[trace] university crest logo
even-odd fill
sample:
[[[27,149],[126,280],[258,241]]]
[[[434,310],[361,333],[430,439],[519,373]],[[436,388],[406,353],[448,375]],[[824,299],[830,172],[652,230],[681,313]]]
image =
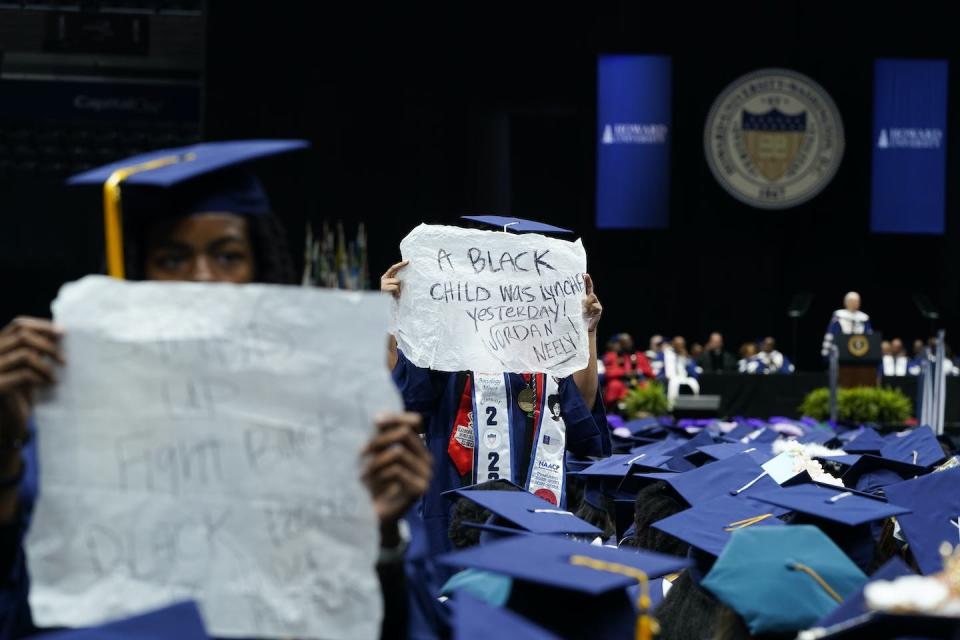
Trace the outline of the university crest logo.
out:
[[[706,157],[712,173],[723,188],[736,198],[752,206],[769,209],[789,208],[806,201],[818,194],[832,179],[842,159],[844,144],[843,127],[839,112],[827,92],[811,79],[796,72],[780,69],[763,69],[738,78],[723,91],[712,106],[705,125],[704,142]]]

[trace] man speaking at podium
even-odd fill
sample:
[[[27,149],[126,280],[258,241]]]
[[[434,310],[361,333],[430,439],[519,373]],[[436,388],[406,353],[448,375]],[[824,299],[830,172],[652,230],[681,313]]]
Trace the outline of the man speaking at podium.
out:
[[[825,334],[821,352],[824,357],[829,357],[830,348],[835,342],[837,336],[844,335],[873,334],[869,316],[860,310],[861,298],[857,292],[851,291],[844,296],[844,308],[835,311]]]

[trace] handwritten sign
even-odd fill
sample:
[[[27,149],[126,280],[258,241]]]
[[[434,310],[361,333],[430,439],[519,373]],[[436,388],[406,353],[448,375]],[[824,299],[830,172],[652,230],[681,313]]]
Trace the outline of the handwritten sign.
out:
[[[581,241],[570,242],[533,234],[516,234],[420,224],[400,243],[401,253],[411,263],[400,272],[402,292],[397,310],[396,333],[399,347],[415,365],[440,371],[541,372],[564,377],[587,366],[588,352],[587,332],[582,307],[586,258]]]
[[[36,411],[41,490],[27,543],[33,616],[40,626],[84,626],[153,609],[184,599],[197,599],[211,635],[233,637],[377,638],[382,607],[375,567],[378,537],[370,496],[360,481],[359,453],[372,434],[374,413],[400,408],[399,397],[384,366],[384,336],[388,325],[389,301],[385,296],[277,286],[146,282],[134,283],[93,276],[65,286],[53,306],[56,321],[65,327],[65,368]]]

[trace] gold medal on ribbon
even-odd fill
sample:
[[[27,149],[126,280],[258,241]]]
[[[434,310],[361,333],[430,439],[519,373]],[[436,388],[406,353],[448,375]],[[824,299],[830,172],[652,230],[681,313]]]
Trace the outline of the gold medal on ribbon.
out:
[[[534,411],[536,397],[532,388],[528,387],[519,392],[517,399],[518,405],[523,412],[530,414]]]

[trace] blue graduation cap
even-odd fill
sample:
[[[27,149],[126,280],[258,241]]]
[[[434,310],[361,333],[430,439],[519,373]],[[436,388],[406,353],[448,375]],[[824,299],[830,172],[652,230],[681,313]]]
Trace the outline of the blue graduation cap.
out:
[[[191,601],[176,604],[154,611],[124,619],[106,623],[95,627],[66,630],[43,635],[46,640],[168,640],[172,638],[179,640],[209,640],[201,616],[195,603]]]
[[[814,627],[800,637],[813,637],[818,640],[825,639],[838,640],[842,639],[858,640],[862,638],[900,638],[914,640],[953,638],[960,636],[960,618],[918,613],[889,613],[870,610],[865,601],[864,591],[871,582],[882,580],[891,581],[903,576],[913,575],[913,571],[899,557],[894,556],[870,577],[870,581],[856,593],[846,598],[842,604],[816,623]]]
[[[569,234],[573,233],[573,231],[547,224],[515,217],[494,215],[470,215],[468,216],[461,216],[462,219],[468,220],[497,228],[503,231],[513,231],[519,233],[546,233]]]
[[[843,450],[849,453],[875,453],[879,454],[887,442],[877,431],[869,427],[864,427],[857,435],[848,442],[844,443]]]
[[[733,443],[722,443],[698,447],[698,450],[714,460],[723,460],[741,453],[748,453],[758,464],[762,464],[774,457],[769,445],[765,443],[759,443],[751,442],[745,443],[735,442]]]
[[[454,600],[453,621],[453,640],[487,640],[498,637],[505,637],[517,640],[559,640],[560,637],[505,608],[493,606],[463,592],[458,592]]]
[[[868,612],[862,587],[858,592],[845,599],[843,603],[816,623],[817,628],[828,628],[858,617]],[[892,580],[901,576],[910,575],[914,573],[904,561],[898,556],[894,556],[869,577],[871,581],[880,580]]]
[[[944,569],[939,549],[943,542],[948,542],[955,547],[960,545],[960,468],[952,468],[896,484],[888,485],[885,490],[888,499],[909,508],[911,512],[897,517],[898,521],[921,573],[930,575]]]
[[[734,497],[728,495],[718,497],[653,523],[653,527],[671,535],[713,556],[719,556],[735,531],[753,526],[777,526],[785,524],[777,517],[784,514],[786,510],[769,504],[752,500],[745,496]]]
[[[447,566],[476,569],[502,574],[514,578],[507,606],[515,612],[564,637],[621,637],[637,623],[636,613],[627,595],[626,587],[679,571],[689,565],[686,559],[643,551],[602,547],[559,537],[533,535],[510,538],[483,546],[438,556],[437,561]]]
[[[856,526],[909,512],[908,508],[841,489],[812,484],[800,484],[790,487],[784,487],[774,490],[762,490],[754,492],[748,496],[755,500],[768,503],[817,518],[847,526]]]
[[[753,527],[737,530],[700,585],[740,615],[752,634],[779,633],[792,633],[809,627],[862,587],[868,578],[828,537],[815,527],[799,525],[780,527]]]
[[[173,217],[202,212],[227,212],[242,215],[261,215],[270,212],[269,201],[259,181],[246,167],[255,161],[308,148],[309,144],[301,140],[243,140],[205,143],[184,147],[149,152],[73,176],[68,181],[68,185],[94,185],[102,188],[104,195],[104,218],[108,274],[122,278],[125,274],[123,242],[124,218],[150,218]]]
[[[924,425],[916,428],[904,435],[895,434],[887,438],[880,452],[881,457],[924,467],[930,467],[942,461],[947,457],[935,435],[929,426]]]
[[[889,485],[926,473],[927,467],[916,465],[893,458],[883,457],[870,454],[850,454],[848,455],[824,458],[849,467],[843,474],[841,478],[845,486],[867,493],[875,493]]]
[[[596,527],[582,520],[570,512],[558,508],[553,504],[526,491],[502,491],[498,490],[476,491],[461,490],[453,490],[453,494],[467,499],[484,508],[508,523],[524,531],[540,534],[559,534],[582,535],[595,537],[601,535],[602,531]]]
[[[737,495],[766,489],[779,487],[748,454],[740,454],[682,473],[652,473],[633,476],[643,482],[662,480],[672,487],[677,494],[692,506],[711,500],[722,495]]]

